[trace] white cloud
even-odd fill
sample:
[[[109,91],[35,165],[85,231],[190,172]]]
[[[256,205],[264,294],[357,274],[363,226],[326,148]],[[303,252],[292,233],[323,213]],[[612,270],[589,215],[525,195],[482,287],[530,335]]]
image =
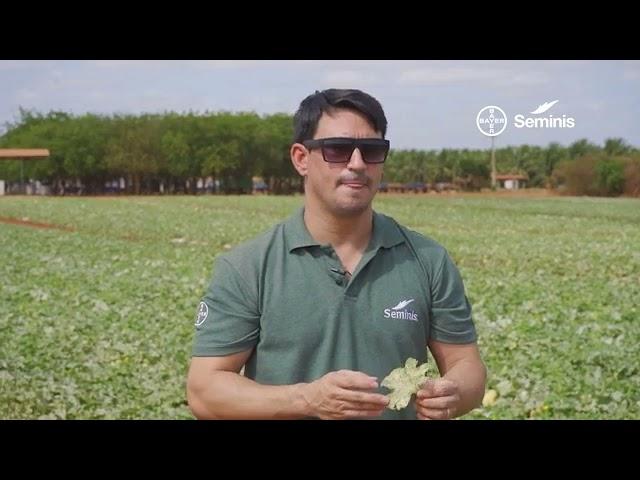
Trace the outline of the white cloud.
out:
[[[176,67],[178,63],[184,63],[184,61],[154,60],[89,60],[81,62],[84,67],[96,67],[104,69],[140,68],[172,68]]]
[[[329,85],[333,88],[353,88],[356,86],[370,85],[372,83],[372,79],[371,75],[366,75],[365,72],[353,70],[334,70],[326,73],[323,80],[324,84]]]
[[[29,102],[39,98],[40,97],[39,93],[33,90],[24,88],[23,89],[19,89],[16,93],[15,97],[18,102]]]
[[[87,95],[89,99],[100,101],[104,100],[108,98],[108,96],[105,92],[99,91],[92,91]]]
[[[606,103],[602,101],[594,101],[592,102],[588,102],[584,103],[584,107],[588,110],[596,112],[603,110],[604,107],[606,107]]]
[[[55,65],[56,61],[46,60],[45,61],[39,60],[0,60],[0,71],[24,70],[28,69],[41,68]]]
[[[640,80],[640,64],[637,64],[623,70],[623,74],[622,78],[625,80]]]
[[[506,86],[525,87],[543,85],[549,83],[550,79],[548,74],[544,72],[530,72],[515,74],[512,73],[502,76],[496,80],[497,85]]]
[[[400,72],[397,78],[397,83],[401,85],[418,86],[425,86],[444,85],[465,83],[469,84],[503,86],[526,86],[546,84],[549,80],[548,76],[545,72],[533,71],[522,72],[507,65],[501,66],[492,66],[478,63],[477,65],[461,66],[450,66],[438,64],[431,66],[411,69]]]
[[[458,82],[477,81],[497,78],[501,72],[494,69],[482,69],[467,67],[449,67],[439,68],[438,66],[415,68],[401,71],[396,81],[402,85],[426,86],[433,85],[448,84]]]
[[[217,69],[231,70],[235,69],[258,68],[262,68],[274,66],[279,64],[288,63],[283,61],[255,60],[199,60],[195,61],[187,61],[188,65],[198,68]]]
[[[90,60],[83,63],[87,66],[113,70],[122,69],[149,69],[153,70],[162,69],[171,69],[188,67],[192,68],[210,70],[231,70],[251,68],[269,67],[294,62],[286,61],[258,60]]]

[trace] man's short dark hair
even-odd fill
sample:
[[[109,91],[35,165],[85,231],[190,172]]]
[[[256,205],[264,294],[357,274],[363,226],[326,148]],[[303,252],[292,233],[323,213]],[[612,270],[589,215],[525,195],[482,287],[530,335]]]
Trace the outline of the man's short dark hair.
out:
[[[306,140],[312,140],[323,112],[329,113],[336,108],[342,108],[356,111],[364,115],[373,126],[376,131],[381,133],[384,139],[387,128],[387,120],[381,104],[372,96],[362,91],[355,89],[329,89],[322,91],[317,91],[303,100],[294,116],[294,143],[300,143]]]

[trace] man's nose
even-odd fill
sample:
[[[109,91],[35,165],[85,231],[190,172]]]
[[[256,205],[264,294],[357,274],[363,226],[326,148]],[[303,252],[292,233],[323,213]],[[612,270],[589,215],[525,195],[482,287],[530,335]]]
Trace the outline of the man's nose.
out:
[[[359,149],[360,148],[355,148],[350,158],[349,162],[346,166],[351,170],[362,170],[366,169],[366,164]]]

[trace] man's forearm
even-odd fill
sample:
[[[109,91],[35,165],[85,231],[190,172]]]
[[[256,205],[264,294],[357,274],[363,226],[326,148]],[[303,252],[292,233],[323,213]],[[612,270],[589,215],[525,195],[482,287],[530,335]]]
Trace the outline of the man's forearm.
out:
[[[297,419],[309,416],[308,407],[302,395],[302,390],[305,384],[301,384],[278,386],[262,385],[237,373],[225,371],[219,371],[212,374],[206,386],[191,389],[188,393],[189,404],[194,415],[201,419]]]
[[[466,360],[461,360],[451,367],[443,377],[456,382],[459,388],[460,401],[453,416],[460,416],[465,414],[481,405],[485,391],[486,381],[486,368],[482,362],[478,362]]]

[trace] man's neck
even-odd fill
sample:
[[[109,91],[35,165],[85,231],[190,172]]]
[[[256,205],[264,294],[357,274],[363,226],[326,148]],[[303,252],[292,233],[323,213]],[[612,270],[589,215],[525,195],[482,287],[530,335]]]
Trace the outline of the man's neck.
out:
[[[335,248],[348,247],[346,248],[362,251],[366,249],[372,234],[373,214],[371,207],[360,214],[354,216],[344,217],[338,217],[327,212],[310,204],[310,202],[305,202],[304,221],[307,228],[312,237],[318,242],[322,244],[330,244]]]

